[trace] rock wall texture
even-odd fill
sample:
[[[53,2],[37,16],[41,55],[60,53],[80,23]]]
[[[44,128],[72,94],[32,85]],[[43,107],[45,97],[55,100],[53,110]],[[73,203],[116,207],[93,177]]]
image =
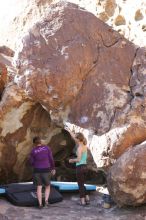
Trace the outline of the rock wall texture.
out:
[[[2,63],[0,63],[0,96],[1,96],[3,91],[5,87],[5,85],[7,81],[7,70],[6,66]]]
[[[19,37],[21,37],[22,33],[28,30],[31,25],[36,22],[47,13],[48,13],[48,5],[53,1],[49,0],[31,0],[33,1],[25,0],[20,0],[22,1],[16,0],[12,1],[10,0],[6,0],[1,4],[0,15],[0,29],[3,34],[1,34],[0,39],[0,46],[4,45],[14,50],[16,45],[16,43]]]
[[[53,148],[52,150],[55,158],[58,157],[59,152],[65,148],[66,156],[67,157],[74,146],[69,140],[68,135],[63,135],[61,129],[54,126],[50,119],[49,114],[38,104],[29,100],[25,95],[22,90],[18,89],[18,87],[14,84],[7,86],[4,92],[0,105],[0,145],[1,153],[0,158],[0,163],[1,171],[0,169],[1,182],[9,182],[14,181],[29,180],[31,177],[31,170],[28,161],[28,156],[32,147],[32,137],[38,135],[44,138],[45,143],[49,143],[52,148],[52,137],[60,134],[60,138],[57,137],[57,141],[53,141]],[[60,160],[62,160],[62,156],[60,154]]]
[[[134,206],[139,205],[146,202],[145,182],[146,180],[146,166],[145,162],[146,152],[146,144],[144,141],[144,143],[134,146],[136,147],[130,149],[123,154],[116,162],[112,167],[108,175],[108,187],[111,194],[115,201],[120,205],[125,205]]]
[[[34,25],[24,37],[18,46],[15,56],[15,61],[16,65],[19,70],[17,75],[15,76],[15,80],[20,88],[34,100],[40,103],[50,114],[51,120],[61,126],[67,121],[77,126],[91,131],[89,135],[93,136],[90,141],[90,148],[93,153],[93,156],[98,166],[103,166],[104,159],[101,161],[104,152],[105,157],[110,155],[110,159],[115,159],[121,155],[129,146],[136,144],[145,139],[145,119],[142,113],[145,108],[144,94],[139,95],[138,88],[138,75],[143,75],[143,83],[141,91],[144,92],[145,54],[144,48],[138,49],[119,34],[110,28],[91,14],[83,10],[79,10],[78,7],[70,4],[65,4],[59,3],[60,11],[56,10],[53,4],[51,12],[46,19]],[[131,132],[136,127],[135,138],[131,137]],[[101,155],[98,158],[96,152]],[[63,33],[68,31],[67,36]],[[68,26],[71,21],[72,25]]]
[[[67,0],[70,2],[77,4],[82,7],[91,12],[103,21],[112,27],[121,34],[129,40],[135,44],[139,46],[145,46],[146,30],[146,5],[145,0],[140,0],[136,1],[130,0]],[[1,4],[0,15],[0,28],[3,34],[0,37],[0,45],[5,45],[11,48],[11,49],[15,49],[16,43],[18,38],[21,37],[23,32],[27,31],[32,24],[38,21],[48,13],[48,5],[52,2],[57,2],[60,0],[32,0],[31,2],[28,0],[21,0],[21,2],[18,0],[6,0]]]
[[[129,158],[127,163],[134,163],[130,154],[137,158],[134,149],[137,149],[137,145],[143,142],[146,137],[146,113],[145,109],[146,87],[146,64],[145,60],[146,52],[145,47],[139,47],[137,42],[133,40],[134,44],[102,21],[92,14],[76,5],[62,1],[50,5],[50,2],[46,1],[33,0],[31,5],[29,1],[23,0],[20,5],[16,0],[18,9],[14,19],[14,13],[7,17],[9,21],[3,30],[4,35],[0,37],[0,44],[5,46],[0,46],[0,95],[1,95],[0,106],[0,177],[2,181],[6,181],[26,180],[30,178],[31,174],[27,159],[32,145],[31,140],[35,135],[39,135],[43,138],[45,143],[50,144],[57,163],[65,167],[65,159],[71,155],[74,145],[74,143],[69,134],[64,130],[65,126],[69,126],[73,130],[83,132],[87,138],[90,151],[97,166],[107,169],[112,166],[109,175],[108,182],[110,185],[109,189],[114,198],[120,205],[129,203],[125,196],[128,191],[124,191],[124,187],[120,188],[120,177],[115,167],[122,161],[121,169],[126,171],[125,154]],[[108,23],[115,17],[115,26],[124,28],[129,20],[124,15],[128,2],[119,3],[119,7],[116,1],[101,1],[96,3],[96,8],[100,5],[108,19]],[[135,205],[145,202],[145,198],[140,198],[142,192],[138,191],[137,199],[131,196],[130,204]],[[136,12],[134,24],[142,24],[144,16],[136,20],[140,12]],[[127,179],[126,186],[131,188],[129,177],[125,173]],[[133,177],[138,167],[133,164]],[[125,8],[120,9],[121,4],[125,4]],[[117,198],[119,191],[121,192],[119,200]],[[131,153],[127,153],[127,149],[131,149]],[[143,46],[143,42],[141,39],[141,46]],[[100,9],[98,16],[101,16]],[[117,191],[114,194],[115,186]],[[144,14],[143,7],[141,13]],[[144,154],[140,156],[144,159]],[[136,181],[137,187],[140,187]]]
[[[99,18],[109,25],[113,27],[113,29],[117,31],[132,42],[140,46],[145,46],[146,30],[146,2],[143,0],[134,1],[130,0],[68,0],[71,2],[78,4],[94,14]]]
[[[60,11],[56,10],[53,4],[51,11],[48,15],[45,20],[34,25],[24,37],[18,46],[14,57],[16,66],[19,70],[17,75],[15,76],[15,80],[20,88],[24,90],[32,100],[38,101],[50,114],[52,120],[58,123],[64,121],[68,114],[71,122],[84,128],[90,128],[96,130],[98,134],[102,134],[106,132],[110,129],[111,123],[115,113],[115,108],[122,108],[128,101],[128,86],[131,75],[131,68],[134,58],[136,49],[133,45],[116,32],[114,31],[101,21],[91,14],[83,10],[79,10],[77,6],[64,4],[59,3]],[[89,106],[85,110],[84,106]],[[69,25],[71,21],[72,25]]]

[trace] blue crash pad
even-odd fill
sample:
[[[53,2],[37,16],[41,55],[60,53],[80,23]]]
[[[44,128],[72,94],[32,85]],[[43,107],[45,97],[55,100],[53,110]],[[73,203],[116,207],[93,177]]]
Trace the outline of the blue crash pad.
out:
[[[79,187],[78,189],[78,185],[77,182],[63,182],[55,181],[51,181],[51,185],[55,187],[60,191],[67,191],[65,192],[69,191],[67,192],[74,191],[78,191]],[[86,184],[85,183],[86,190],[91,191],[96,191],[96,185]]]
[[[67,182],[55,181],[51,181],[51,185],[53,186],[60,191],[65,192],[79,191],[77,190],[79,189],[78,186],[77,182]],[[91,191],[96,191],[96,185],[89,184],[85,184],[86,190]],[[9,186],[10,188],[10,186],[12,187],[14,186],[15,188],[15,185],[19,185],[32,184],[32,182],[28,182],[26,183],[22,183],[16,184],[18,183],[14,184],[9,184],[6,188]],[[5,188],[0,188],[0,195],[5,194],[6,192]]]
[[[5,192],[7,191],[3,188],[0,188],[0,195],[3,194],[7,193]]]

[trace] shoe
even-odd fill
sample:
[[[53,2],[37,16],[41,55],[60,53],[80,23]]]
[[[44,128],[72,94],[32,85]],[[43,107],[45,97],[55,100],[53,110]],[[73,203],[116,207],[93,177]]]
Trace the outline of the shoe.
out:
[[[39,209],[41,209],[39,210],[43,209],[43,205],[39,205],[38,208]]]
[[[44,205],[44,208],[49,208],[50,206],[50,205],[47,201]]]
[[[78,202],[77,204],[83,207],[87,206],[86,205],[86,203],[84,203]]]
[[[90,205],[90,200],[86,200],[86,205]]]

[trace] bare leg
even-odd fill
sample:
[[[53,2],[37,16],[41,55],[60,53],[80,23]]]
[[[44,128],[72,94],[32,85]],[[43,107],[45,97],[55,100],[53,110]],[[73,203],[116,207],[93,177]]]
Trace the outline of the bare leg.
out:
[[[82,206],[83,205],[87,204],[86,203],[85,198],[83,196],[82,198],[80,198]]]
[[[39,206],[42,206],[42,186],[37,186],[37,196],[39,204]]]
[[[90,204],[90,200],[89,195],[86,195],[85,199],[86,203],[86,204]]]
[[[45,187],[45,203],[48,204],[48,201],[50,193],[50,185],[49,185]]]

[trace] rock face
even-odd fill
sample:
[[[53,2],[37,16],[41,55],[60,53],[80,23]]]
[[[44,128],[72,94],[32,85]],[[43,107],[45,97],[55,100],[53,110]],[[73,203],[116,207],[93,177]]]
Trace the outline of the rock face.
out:
[[[145,25],[145,13],[146,7],[145,0],[132,1],[112,0],[98,0],[94,1],[90,0],[67,0],[70,2],[77,4],[96,15],[99,18],[111,26],[129,40],[137,45],[141,46],[145,46],[145,41],[146,33],[143,27]],[[21,2],[18,0],[6,0],[1,4],[0,15],[0,28],[3,34],[0,37],[0,45],[5,45],[9,47],[14,50],[17,42],[18,38],[22,36],[22,33],[28,30],[31,25],[38,21],[43,17],[45,17],[48,12],[47,7],[52,2],[60,1],[58,0],[32,0],[31,2],[28,0],[21,0]],[[116,24],[117,19],[115,19],[120,16],[124,19],[124,24],[123,22],[117,23],[121,25],[120,26]]]
[[[0,96],[1,96],[5,86],[7,79],[7,70],[6,66],[2,63],[0,63]]]
[[[30,30],[24,37],[18,46],[15,56],[16,65],[19,71],[15,78],[18,85],[33,100],[39,102],[50,114],[52,121],[59,123],[67,120],[83,128],[91,128],[99,134],[109,131],[116,109],[121,108],[128,102],[129,79],[131,75],[130,71],[135,54],[135,47],[129,42],[116,32],[109,28],[108,26],[91,14],[79,9],[75,5],[64,3],[59,3],[51,6],[51,11],[45,19],[33,26]],[[57,6],[61,10],[56,10]],[[63,35],[67,32],[69,34]],[[71,21],[72,25],[69,25]],[[69,120],[67,118],[69,114]]]
[[[141,46],[145,46],[145,42],[146,34],[145,30],[143,29],[143,25],[145,25],[145,18],[146,14],[145,9],[146,11],[146,5],[145,0],[132,1],[120,0],[98,0],[94,1],[90,0],[68,0],[71,2],[78,4],[82,7],[86,8],[86,9],[94,14],[109,25],[113,27],[113,29],[117,31],[123,35],[125,37],[137,45]]]
[[[112,152],[114,157],[117,158],[127,149],[127,147],[133,146],[140,143],[144,141],[146,137],[145,134],[145,126],[146,120],[145,116],[146,98],[145,90],[146,80],[145,81],[146,61],[145,55],[146,49],[144,48],[139,48],[137,51],[136,56],[133,63],[132,70],[132,75],[130,79],[130,92],[131,98],[129,104],[121,111],[117,112],[117,114],[113,123],[113,127],[117,127],[119,123],[120,124],[128,124],[128,128],[125,134],[124,135],[122,142],[121,142],[112,148]]]
[[[112,160],[117,159],[128,147],[139,143],[145,139],[145,119],[142,112],[145,108],[144,93],[140,96],[135,93],[138,74],[144,75],[142,79],[143,83],[141,90],[144,91],[145,57],[144,49],[136,49],[133,45],[116,32],[112,30],[106,25],[91,14],[71,4],[60,3],[51,7],[51,13],[43,20],[32,27],[22,40],[15,55],[15,61],[19,71],[15,78],[18,85],[31,99],[40,103],[50,114],[51,120],[61,126],[67,121],[79,128],[84,128],[87,137],[91,136],[89,143],[96,164],[101,167],[110,164]],[[135,137],[131,137],[131,131],[135,133]],[[58,12],[56,6],[61,9]],[[67,35],[62,34],[68,31]],[[68,24],[72,22],[71,26]],[[135,132],[135,125],[137,128]]]
[[[19,20],[17,16],[12,25],[14,32],[13,37],[8,36],[6,45],[11,45],[11,49],[15,49],[15,55],[12,63],[13,52],[5,47],[0,47],[0,62],[4,68],[2,71],[6,73],[0,77],[1,94],[0,109],[0,178],[4,181],[28,180],[31,174],[27,161],[31,146],[32,137],[39,135],[50,145],[57,163],[64,167],[67,178],[70,178],[70,169],[67,169],[65,159],[71,155],[74,144],[69,135],[64,129],[64,125],[68,125],[73,130],[83,132],[88,140],[88,144],[95,162],[98,167],[104,167],[109,168],[128,149],[144,141],[146,137],[146,124],[145,111],[146,107],[145,94],[146,81],[145,74],[145,48],[138,48],[92,14],[73,4],[65,2],[60,2],[55,4],[51,4],[49,8],[45,7],[49,2],[37,0],[31,6],[27,1],[23,1],[26,11]],[[107,16],[105,19],[116,15],[117,3],[113,0],[106,1],[104,14]],[[114,190],[111,177],[108,182],[111,183],[111,193]],[[20,34],[14,33],[17,28],[21,28]],[[118,172],[110,171],[115,173],[114,178],[117,178]],[[136,201],[131,204],[139,204],[140,199]],[[118,204],[129,204],[126,199],[125,202]],[[59,178],[61,179],[60,171],[58,166]],[[12,154],[10,162],[8,159],[10,154]],[[32,16],[36,13],[36,19]],[[135,165],[133,170],[138,169]],[[21,35],[22,39],[17,40]],[[132,159],[129,157],[128,162]]]
[[[0,81],[0,89],[1,94],[0,109],[0,175],[1,183],[21,181],[22,180],[29,180],[32,176],[32,172],[29,165],[28,160],[28,156],[32,147],[32,137],[38,135],[45,139],[45,143],[46,143],[53,147],[53,151],[55,159],[58,160],[58,154],[61,162],[64,159],[63,156],[65,154],[67,158],[73,150],[74,144],[71,140],[69,134],[64,134],[61,128],[57,128],[51,121],[49,114],[41,107],[41,105],[29,99],[29,97],[18,87],[14,81],[16,70],[13,66],[11,56],[13,55],[12,51],[4,47],[0,47],[0,66],[1,70]],[[58,134],[56,141],[52,140]],[[65,175],[68,175],[67,170]],[[9,160],[10,156],[12,158]]]
[[[108,177],[108,187],[111,194],[113,198],[116,202],[118,204],[121,206],[125,205],[136,206],[146,202],[145,181],[146,183],[146,165],[145,161],[146,155],[146,144],[145,142],[141,144],[136,146],[135,147],[130,149],[121,156],[112,167],[109,172]]]
[[[41,17],[45,16],[46,13],[48,13],[48,5],[53,1],[51,0],[31,0],[33,1],[25,0],[21,0],[21,2],[18,0],[10,1],[12,0],[5,0],[2,5],[1,3],[0,16],[0,28],[2,33],[0,37],[0,45],[4,45],[14,50],[15,50],[15,46],[17,41],[21,36],[23,32],[27,31],[32,24],[41,19]]]
[[[32,176],[30,166],[28,162],[28,156],[32,147],[32,137],[38,135],[45,139],[45,143],[49,144],[52,149],[55,159],[58,160],[58,155],[61,150],[60,161],[65,158],[61,158],[65,150],[67,158],[75,145],[70,141],[69,135],[64,135],[61,130],[61,128],[57,128],[51,121],[48,113],[38,104],[29,100],[25,95],[23,91],[19,89],[15,84],[12,84],[7,87],[4,92],[0,105],[0,150],[1,148],[0,165],[1,169],[0,172],[1,182],[8,182],[25,180],[29,180]],[[60,137],[55,141],[51,140],[53,136],[59,135],[60,132]],[[11,160],[7,159],[11,156]]]

